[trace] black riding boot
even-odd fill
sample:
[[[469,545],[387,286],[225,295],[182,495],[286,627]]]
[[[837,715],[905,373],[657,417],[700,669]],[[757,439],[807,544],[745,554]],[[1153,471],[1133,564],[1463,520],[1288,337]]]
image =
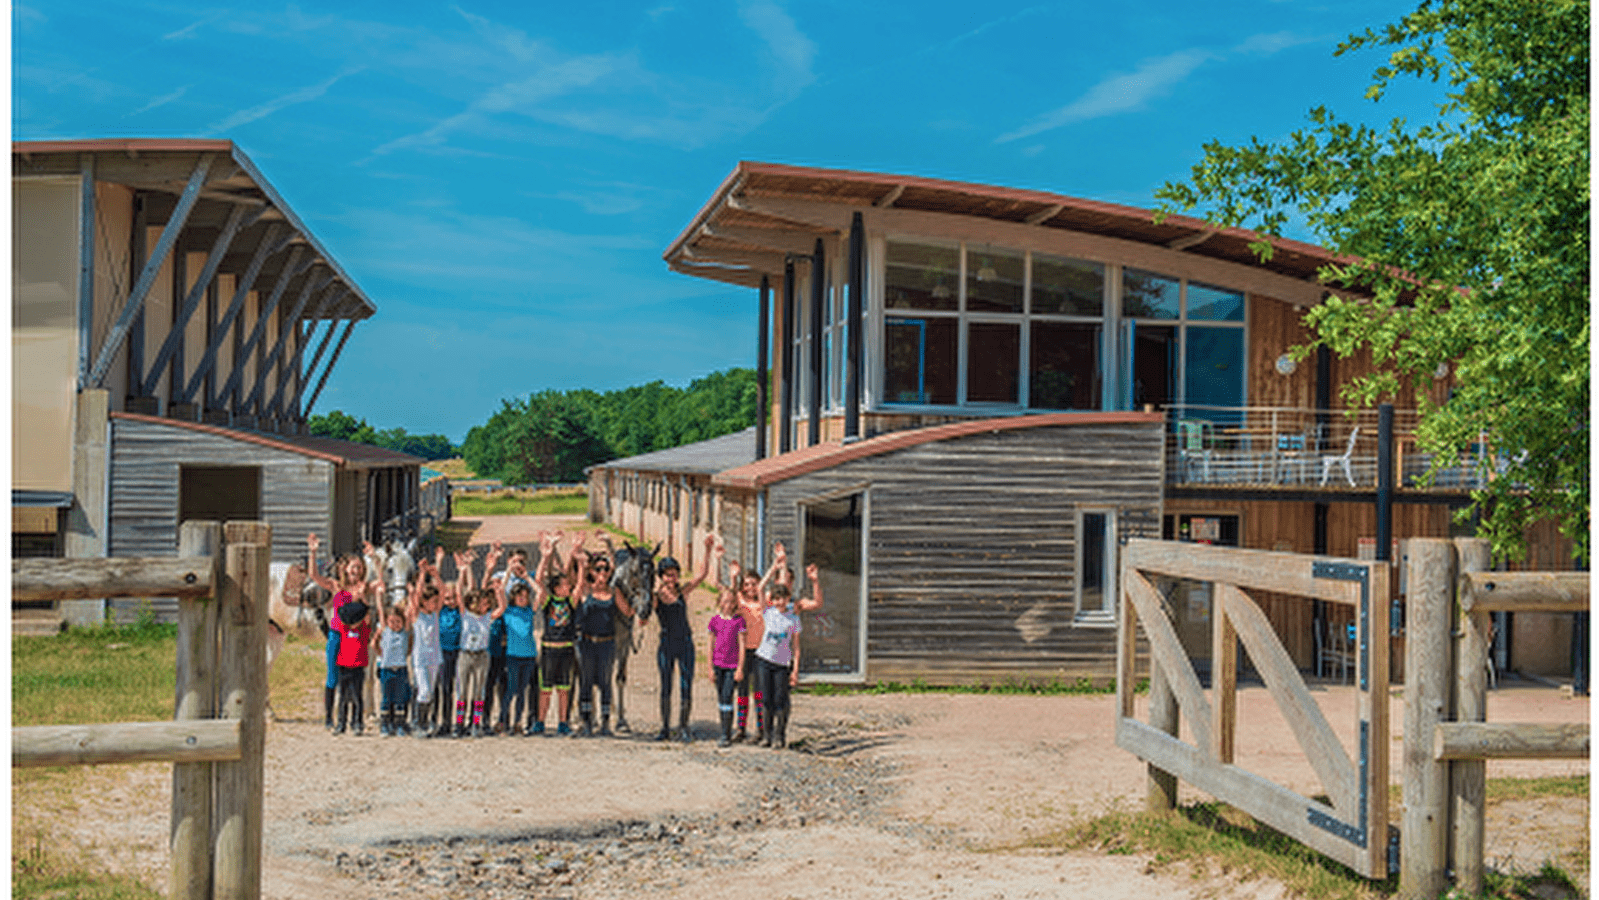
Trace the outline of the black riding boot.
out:
[[[331,730],[335,727],[334,711],[335,705],[336,688],[324,688],[324,697],[325,727]]]
[[[769,712],[758,722],[758,726],[760,734],[759,742],[762,747],[772,747],[774,736],[774,722],[775,714]]]
[[[671,703],[669,694],[663,694],[660,701],[661,729],[655,739],[659,741],[664,741],[669,739],[671,735],[670,728],[670,723]]]
[[[734,713],[730,710],[722,710],[720,713],[721,729],[721,736],[718,747],[727,747],[731,745],[732,741],[732,730]]]
[[[680,722],[678,730],[678,739],[687,744],[692,741],[692,734],[689,727],[691,704],[691,699],[686,695],[681,699]]]

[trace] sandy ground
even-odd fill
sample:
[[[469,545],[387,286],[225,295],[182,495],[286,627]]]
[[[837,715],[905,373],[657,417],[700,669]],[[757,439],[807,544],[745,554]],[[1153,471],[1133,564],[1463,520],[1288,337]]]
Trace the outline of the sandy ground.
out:
[[[657,743],[653,633],[631,673],[628,710],[638,734],[611,739],[503,738],[456,740],[331,736],[321,727],[320,696],[275,697],[267,744],[264,890],[269,898],[427,896],[634,896],[641,890],[667,897],[744,898],[753,885],[770,885],[775,897],[1033,897],[1086,896],[1118,898],[1284,895],[1279,885],[1257,880],[1245,884],[1152,866],[1142,857],[1004,849],[1113,808],[1135,808],[1145,794],[1144,766],[1114,744],[1113,698],[952,695],[797,696],[787,753],[743,745],[717,750],[714,696],[703,670],[695,682],[694,744]],[[34,790],[15,797],[14,819],[33,817],[116,867],[164,885],[170,766],[139,765],[84,769],[70,789]],[[1489,863],[1534,870],[1542,859],[1587,845],[1587,802],[1542,800],[1499,804],[1489,810]],[[1322,791],[1264,688],[1244,687],[1240,693],[1238,764],[1306,794]],[[1588,704],[1543,687],[1504,686],[1490,697],[1489,720],[1588,721]],[[568,517],[486,518],[473,542],[526,540],[540,528],[574,524]],[[1333,686],[1312,690],[1349,749],[1355,728],[1353,689]],[[1494,763],[1489,776],[1586,773],[1587,761]],[[695,628],[703,629],[711,595],[696,596]],[[292,643],[287,652],[321,655],[319,647]],[[1394,739],[1391,760],[1398,780],[1400,743]],[[1393,699],[1393,722],[1402,723],[1401,701]]]

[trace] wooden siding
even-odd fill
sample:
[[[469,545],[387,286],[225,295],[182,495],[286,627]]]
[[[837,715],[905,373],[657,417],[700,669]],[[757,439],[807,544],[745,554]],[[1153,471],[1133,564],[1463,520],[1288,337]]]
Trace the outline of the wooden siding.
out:
[[[865,458],[775,484],[768,489],[768,539],[788,542],[803,566],[798,514],[801,502],[863,486],[870,492],[866,678],[873,681],[923,679],[948,682],[1091,677],[1114,675],[1115,628],[1075,625],[1075,514],[1079,508],[1116,509],[1119,537],[1158,536],[1162,466],[1160,424],[1051,427],[962,437]]]
[[[113,431],[110,488],[110,556],[156,557],[176,555],[177,546],[180,469],[183,465],[261,467],[261,516],[272,528],[272,559],[280,563],[304,560],[306,534],[316,531],[332,547],[329,531],[332,517],[333,463],[253,443],[131,420],[117,419],[110,423]],[[112,605],[120,619],[142,610],[146,601],[114,601]],[[154,601],[158,616],[176,615],[175,601]]]

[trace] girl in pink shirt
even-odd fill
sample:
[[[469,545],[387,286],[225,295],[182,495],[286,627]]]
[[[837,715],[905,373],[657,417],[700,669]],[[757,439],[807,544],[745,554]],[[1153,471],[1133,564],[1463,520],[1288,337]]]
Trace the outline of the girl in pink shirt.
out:
[[[709,619],[708,628],[712,635],[711,678],[716,687],[721,728],[719,747],[728,747],[732,742],[732,731],[734,711],[734,695],[737,685],[743,678],[744,657],[742,639],[746,624],[738,609],[737,591],[730,588],[722,590],[717,614]]]

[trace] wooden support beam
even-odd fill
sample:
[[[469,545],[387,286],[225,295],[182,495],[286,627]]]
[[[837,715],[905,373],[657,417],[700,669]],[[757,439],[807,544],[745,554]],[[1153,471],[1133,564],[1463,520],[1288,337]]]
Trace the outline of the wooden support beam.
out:
[[[809,252],[814,233],[809,229],[775,228],[762,228],[726,225],[706,225],[703,230],[707,236],[786,254],[804,254]]]
[[[97,231],[96,159],[94,153],[82,153],[79,158],[80,194],[79,270],[77,327],[78,341],[76,368],[76,383],[79,391],[88,386],[95,286],[95,235]]]
[[[1253,600],[1229,585],[1217,585],[1219,605],[1243,642],[1252,660],[1264,679],[1273,699],[1319,778],[1334,808],[1348,821],[1358,820],[1358,775],[1354,764],[1301,677],[1296,666],[1276,635],[1271,623]]]
[[[680,273],[744,287],[757,287],[762,274],[751,269],[720,266],[698,265],[680,260],[668,262],[670,270]]]
[[[210,897],[211,861],[211,815],[214,768],[209,761],[174,763],[169,843],[171,860],[168,897],[178,900],[206,900]],[[174,716],[177,722],[209,720],[214,718],[217,681],[216,601],[210,597],[179,601]],[[203,558],[212,568],[213,583],[220,584],[225,576],[221,522],[211,521],[185,521],[180,525],[179,558]]]
[[[199,720],[149,723],[119,723],[95,725],[21,727],[11,729],[13,768],[71,765],[144,762],[236,760],[240,758],[239,723],[219,720]]]
[[[235,293],[225,313],[214,329],[206,351],[195,371],[191,376],[180,398],[183,403],[192,402],[195,395],[215,366],[222,343],[231,336],[233,325],[257,279],[267,259],[284,249],[292,242],[294,235],[290,232],[279,237],[280,226],[274,224],[267,228],[244,273],[237,283]],[[213,399],[207,395],[206,399],[209,403]]]
[[[1215,584],[1213,589],[1212,642],[1212,745],[1209,750],[1218,763],[1234,763],[1237,713],[1237,674],[1239,634],[1234,622],[1234,615],[1241,615],[1246,607],[1253,608],[1254,604],[1233,585]]]
[[[209,561],[177,558],[148,558],[107,557],[64,559],[13,559],[12,596],[14,601],[46,601],[103,598],[139,597],[201,597],[210,595],[214,587]]]
[[[1442,722],[1435,727],[1431,748],[1433,760],[1478,761],[1490,759],[1584,759],[1590,756],[1590,732],[1587,723],[1565,723],[1555,724],[1533,723]]]
[[[274,313],[282,296],[292,280],[316,264],[314,258],[305,258],[305,245],[295,245],[265,303],[260,308],[250,334],[234,356],[232,371],[227,381],[214,398],[209,398],[207,406],[215,406],[224,397],[234,397],[241,386],[246,363],[264,335],[269,317]]]
[[[298,373],[304,354],[307,334],[297,333],[294,352],[289,360],[282,368],[279,374],[271,397],[267,404],[268,415],[274,415],[280,410],[285,389],[291,377]],[[326,294],[307,318],[313,321],[320,319],[329,308],[349,292],[347,287],[342,286]],[[298,328],[298,321],[290,323],[290,327]]]
[[[1026,225],[1036,226],[1044,223],[1058,215],[1064,208],[1064,204],[1052,204],[1026,217],[1024,221]]]
[[[876,200],[873,205],[880,208],[885,208],[892,207],[902,195],[905,190],[906,185],[902,183],[895,185],[884,195]]]
[[[309,363],[305,367],[305,377],[297,382],[293,395],[288,404],[291,409],[297,411],[301,409],[300,404],[305,392],[305,388],[317,370],[320,362],[331,341],[334,334],[338,329],[339,319],[329,319],[323,336]]]
[[[1589,585],[1590,573],[1582,571],[1564,572],[1471,572],[1462,577],[1460,607],[1467,612],[1579,612],[1589,609]]]
[[[87,380],[88,385],[102,387],[111,362],[126,340],[135,316],[143,309],[146,298],[194,207],[215,158],[215,154],[202,154],[191,173],[186,186],[164,228],[155,248],[146,262],[140,276],[108,334]]]
[[[1126,596],[1133,601],[1149,642],[1151,662],[1162,670],[1189,721],[1198,746],[1208,753],[1213,744],[1211,731],[1212,713],[1193,668],[1175,633],[1158,592],[1141,573],[1129,565]]]
[[[325,383],[354,328],[357,320],[351,319],[347,323],[341,336],[309,399],[306,403],[302,412],[305,416],[309,418],[310,412],[319,396]]]
[[[153,361],[140,391],[141,395],[150,395],[154,393],[164,368],[180,347],[187,328],[205,295],[225,255],[239,231],[249,224],[249,208],[235,205],[230,211],[226,221],[211,249],[201,271],[197,275],[194,286],[189,291],[176,315],[167,336]]]
[[[231,661],[220,673],[218,716],[239,723],[241,752],[237,760],[216,764],[213,827],[213,883],[215,900],[254,900],[261,895],[263,816],[265,710],[266,696],[266,631],[269,585],[270,527],[260,522],[231,522],[226,524],[226,576],[218,608],[220,632],[219,658]]]
[[[261,410],[268,374],[281,357],[290,335],[312,296],[334,283],[335,275],[325,274],[318,278],[307,278],[289,314],[283,318],[277,338],[269,355],[257,365],[255,385],[241,406],[255,413]]]
[[[1481,895],[1484,883],[1486,761],[1481,759],[1453,761],[1449,767],[1452,823],[1450,854],[1457,888],[1471,896]],[[1491,625],[1489,612],[1460,610],[1457,603],[1454,619],[1455,651],[1455,706],[1453,719],[1460,722],[1479,723],[1486,719],[1489,639]],[[1487,539],[1458,537],[1455,542],[1461,573],[1486,572],[1491,566],[1491,549]]]

